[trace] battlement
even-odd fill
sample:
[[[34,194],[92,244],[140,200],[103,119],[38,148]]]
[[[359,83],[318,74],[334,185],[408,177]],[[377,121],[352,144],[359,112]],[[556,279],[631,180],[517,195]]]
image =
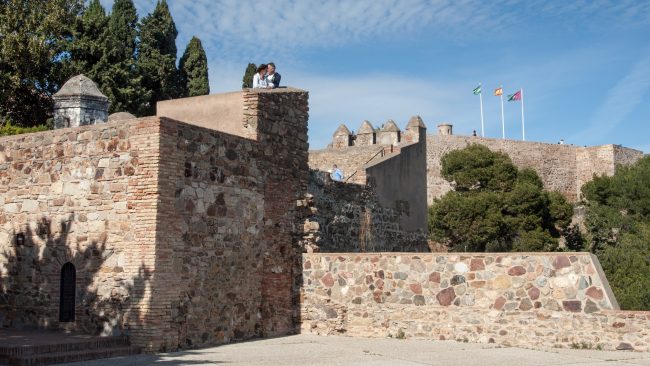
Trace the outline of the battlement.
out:
[[[327,148],[341,149],[353,146],[393,145],[398,145],[401,143],[411,143],[419,141],[426,131],[426,127],[420,116],[414,116],[408,122],[404,131],[400,130],[397,124],[391,119],[387,120],[381,127],[374,127],[371,122],[364,120],[361,124],[356,134],[348,128],[345,124],[341,124],[334,133],[332,141]]]

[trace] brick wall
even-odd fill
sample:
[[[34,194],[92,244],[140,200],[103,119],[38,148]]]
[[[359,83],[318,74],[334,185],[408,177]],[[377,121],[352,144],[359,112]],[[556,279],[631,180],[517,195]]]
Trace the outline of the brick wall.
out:
[[[166,350],[226,342],[260,336],[276,336],[295,332],[299,317],[300,249],[296,201],[304,195],[307,183],[307,145],[308,93],[290,87],[277,90],[244,91],[242,97],[240,124],[255,129],[255,140],[161,117],[154,117],[24,135],[0,139],[0,323],[4,326],[40,326],[106,334],[129,334],[133,344],[151,351]],[[74,323],[58,323],[60,270],[65,262],[72,262],[77,269],[75,305],[77,317]],[[19,246],[16,233],[25,235],[25,244]]]
[[[632,347],[637,350],[648,351],[650,346],[650,333],[644,331],[650,324],[650,312],[621,312],[594,255],[582,253],[435,254],[384,253],[380,254],[337,254],[303,254],[303,278],[302,331],[308,333],[376,337],[396,336],[402,331],[406,337],[468,341],[527,347],[569,347],[582,344],[609,349]]]
[[[130,334],[137,337],[145,334],[143,314],[148,311],[149,283],[154,264],[154,247],[157,181],[158,137],[158,119],[144,118],[128,124],[111,123],[0,138],[0,298],[0,322],[4,326],[36,326],[71,329],[103,334]],[[65,262],[71,262],[76,268],[76,322],[59,324],[59,303],[60,271]],[[24,245],[18,245],[18,234],[25,237]]]

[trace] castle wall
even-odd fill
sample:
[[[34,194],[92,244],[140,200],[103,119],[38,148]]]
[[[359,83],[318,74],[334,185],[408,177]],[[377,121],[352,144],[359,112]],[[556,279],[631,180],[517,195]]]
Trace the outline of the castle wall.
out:
[[[428,233],[428,207],[424,199],[427,193],[426,180],[426,138],[420,142],[401,146],[398,154],[392,154],[371,163],[366,169],[370,184],[376,190],[380,205],[395,209],[399,214],[399,226],[404,230],[413,232],[420,231],[424,233]]]
[[[156,106],[156,115],[162,117],[166,117],[188,123],[238,136],[254,139],[255,137],[256,126],[245,126],[242,122],[244,117],[243,102],[243,91],[234,92],[168,100],[158,102]]]
[[[309,165],[310,169],[325,171],[330,171],[335,163],[342,171],[348,183],[366,184],[366,174],[364,166],[384,156],[384,151],[390,152],[391,146],[373,145],[370,146],[353,146],[342,149],[329,149],[313,150],[309,151]]]
[[[307,191],[311,197],[302,201],[301,205],[305,211],[305,220],[303,226],[306,251],[331,252],[365,252],[408,251],[421,252],[428,251],[427,241],[428,237],[426,232],[405,230],[400,223],[404,214],[399,207],[382,205],[374,187],[370,185],[349,184],[331,181],[327,172],[312,170]]]
[[[621,312],[595,256],[585,253],[507,253],[419,254],[395,253],[365,254],[311,254],[303,254],[302,332],[319,334],[340,334],[369,337],[403,336],[411,338],[446,339],[525,347],[570,347],[583,344],[610,350],[630,346],[644,352],[650,349],[650,312]]]
[[[243,92],[240,107],[243,111],[239,124],[256,127],[254,140],[161,117],[154,117],[9,137],[0,140],[0,326],[32,326],[58,328],[104,334],[128,334],[132,343],[149,351],[172,350],[262,336],[277,336],[295,332],[299,316],[300,252],[296,201],[303,197],[307,183],[307,141],[308,97],[305,91],[288,88],[277,90]],[[60,270],[67,261],[76,266],[75,322],[59,323]],[[18,245],[17,234],[25,234],[25,245]]]
[[[511,158],[514,164],[521,168],[532,168],[538,173],[546,189],[561,192],[568,200],[575,201],[577,197],[576,182],[576,147],[568,145],[551,144],[487,138],[468,136],[446,135],[427,135],[427,166],[428,170],[427,185],[427,200],[430,205],[435,198],[440,197],[450,190],[451,186],[440,174],[442,156],[451,151],[463,148],[474,143],[484,145],[494,151],[503,152]]]
[[[583,185],[591,180],[594,174],[610,176],[614,174],[616,165],[631,165],[643,156],[643,152],[616,145],[608,145],[589,147],[498,139],[469,136],[445,135],[427,135],[427,199],[429,204],[451,190],[451,186],[440,174],[442,156],[451,151],[463,148],[474,143],[484,145],[494,151],[502,152],[508,155],[516,166],[520,168],[532,168],[538,173],[546,189],[562,193],[569,201],[574,202],[580,198],[580,190]]]
[[[295,206],[306,186],[307,159],[307,92],[283,89],[279,92],[269,91],[246,93],[243,97],[248,121],[257,127],[258,140],[251,140],[180,122],[163,120],[161,144],[161,202],[157,243],[156,305],[169,309],[161,320],[162,339],[155,349],[171,349],[223,343],[255,337],[285,335],[296,331],[300,249],[297,240]]]
[[[146,314],[150,313],[151,278],[154,266],[158,144],[158,118],[143,118],[128,124],[110,123],[0,138],[0,299],[0,322],[2,326],[62,328],[101,334],[129,334],[137,339],[146,336]],[[59,323],[60,272],[66,261],[76,266],[75,323]],[[18,236],[25,236],[24,244],[20,246]]]

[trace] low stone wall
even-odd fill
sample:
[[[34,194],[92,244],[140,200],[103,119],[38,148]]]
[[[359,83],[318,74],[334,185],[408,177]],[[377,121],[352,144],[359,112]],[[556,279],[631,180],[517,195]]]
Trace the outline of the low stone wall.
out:
[[[372,254],[312,254],[303,254],[302,331],[307,333],[379,337],[397,336],[482,342],[525,347],[585,347],[589,348],[650,350],[650,312],[621,312],[595,257],[587,253],[435,254],[382,253]]]

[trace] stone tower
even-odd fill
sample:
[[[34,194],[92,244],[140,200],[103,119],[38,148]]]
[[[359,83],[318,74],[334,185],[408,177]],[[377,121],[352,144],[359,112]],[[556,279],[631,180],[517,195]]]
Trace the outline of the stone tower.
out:
[[[375,145],[376,131],[372,125],[369,121],[365,120],[362,123],[357,133],[357,137],[354,145],[361,146]]]
[[[397,145],[400,141],[400,135],[401,131],[395,122],[390,118],[386,123],[384,123],[377,133],[377,143],[380,144],[393,145]]]
[[[333,138],[333,148],[340,148],[347,147],[352,145],[352,134],[345,124],[341,124],[334,133]]]
[[[104,123],[108,121],[109,99],[100,92],[95,83],[84,75],[77,75],[68,80],[58,92],[53,96],[54,102],[54,129]]]
[[[438,134],[441,135],[453,135],[453,126],[450,124],[446,123],[442,123],[437,126],[438,128]]]
[[[426,126],[420,116],[414,116],[409,119],[406,129],[402,135],[405,142],[412,143],[426,140]]]

